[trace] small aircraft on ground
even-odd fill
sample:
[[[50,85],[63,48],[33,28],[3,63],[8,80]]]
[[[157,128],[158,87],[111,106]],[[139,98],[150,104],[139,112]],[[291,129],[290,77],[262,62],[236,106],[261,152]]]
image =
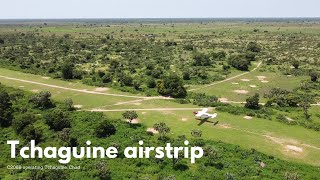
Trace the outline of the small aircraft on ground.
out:
[[[219,123],[219,121],[214,122],[212,121],[207,120],[209,119],[213,119],[217,117],[217,114],[216,113],[212,114],[207,113],[209,109],[207,108],[202,109],[201,111],[193,112],[193,113],[195,116],[196,120],[200,120],[201,122],[198,124],[199,126],[206,122],[209,122],[214,124],[215,125]]]

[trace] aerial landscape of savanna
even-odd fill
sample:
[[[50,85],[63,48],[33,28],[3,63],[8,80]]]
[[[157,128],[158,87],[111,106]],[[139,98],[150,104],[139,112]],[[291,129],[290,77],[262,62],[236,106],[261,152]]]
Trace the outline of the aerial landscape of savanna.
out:
[[[315,17],[295,18],[101,18],[24,19],[0,19],[0,179],[143,179],[171,180],[180,179],[279,179],[291,180],[319,179],[320,167],[320,19]],[[7,144],[7,140],[20,140],[17,150],[30,145],[30,140],[35,140],[37,147],[86,147],[91,140],[92,146],[107,147],[114,147],[120,152],[116,158],[72,158],[67,169],[60,168],[56,158],[24,158],[19,156],[19,150],[16,158],[10,157],[12,150]],[[139,146],[139,141],[144,141],[143,147],[165,146],[167,142],[177,147],[184,146],[187,139],[190,147],[201,147],[204,155],[194,163],[184,158],[156,158],[151,151],[151,158],[126,158],[123,154],[127,146]],[[57,168],[36,169],[45,166],[56,166]]]

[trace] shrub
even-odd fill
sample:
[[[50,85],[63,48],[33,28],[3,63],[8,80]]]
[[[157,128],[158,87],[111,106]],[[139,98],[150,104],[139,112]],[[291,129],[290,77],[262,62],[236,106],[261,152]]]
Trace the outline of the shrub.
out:
[[[98,125],[95,129],[96,136],[100,138],[103,138],[108,137],[115,134],[116,133],[116,129],[114,125],[109,122],[108,120],[105,120],[98,124]]]
[[[259,109],[259,95],[257,92],[255,95],[250,97],[246,99],[246,102],[245,107],[251,109]]]
[[[63,110],[58,109],[56,110],[54,110],[48,113],[45,117],[47,125],[52,129],[56,131],[60,131],[64,129],[65,128],[70,128],[71,126],[71,124],[67,113],[62,111]]]
[[[3,127],[7,127],[11,125],[12,121],[12,113],[13,113],[11,100],[9,95],[1,86],[0,89],[0,126]]]
[[[35,105],[35,107],[43,109],[45,109],[53,107],[53,104],[50,98],[51,98],[51,93],[48,91],[43,91],[30,97],[29,102]]]
[[[34,121],[35,123],[35,118],[34,114],[27,112],[29,113],[25,113],[16,115],[14,119],[13,120],[13,124],[12,122],[13,127],[18,134],[22,131],[23,131],[23,129],[29,125],[31,125]]]

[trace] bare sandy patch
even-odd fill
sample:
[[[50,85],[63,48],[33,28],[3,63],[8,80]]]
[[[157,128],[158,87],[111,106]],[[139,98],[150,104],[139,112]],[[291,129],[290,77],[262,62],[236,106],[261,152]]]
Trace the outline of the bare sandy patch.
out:
[[[234,85],[239,85],[239,83],[233,82],[231,83]]]
[[[185,122],[189,120],[187,118],[183,118],[182,117],[181,121]]]
[[[19,88],[24,88],[26,86],[19,86]]]
[[[287,117],[285,118],[290,122],[296,121],[292,119],[293,118]]]
[[[300,153],[304,151],[303,150],[301,147],[299,147],[292,145],[288,145],[286,146],[287,150],[296,152]]]
[[[103,109],[91,109],[91,112],[99,112],[105,110]]]
[[[254,88],[258,87],[255,85],[249,85],[249,87]]]
[[[260,82],[264,83],[268,83],[270,81],[263,80]]]
[[[94,91],[99,92],[103,92],[109,90],[109,88],[105,88],[99,87],[100,88],[95,88]]]
[[[138,124],[139,123],[138,119],[133,119],[131,122],[131,124]],[[127,121],[128,122],[130,122],[129,118]]]
[[[153,132],[151,133],[156,134],[160,133],[153,128],[149,128],[148,127],[147,132]]]
[[[46,79],[50,79],[50,77],[42,77],[42,78],[48,80]]]
[[[246,90],[234,90],[233,92],[240,94],[248,94],[250,92]]]
[[[225,124],[222,124],[219,126],[225,129],[231,129],[231,127],[230,126]]]
[[[33,89],[32,92],[37,93],[40,91],[36,89]]]
[[[293,139],[285,139],[276,137],[269,135],[263,135],[263,136],[276,143],[284,145],[282,144],[298,144],[298,141]]]
[[[264,76],[256,76],[258,79],[259,80],[261,81],[262,80],[266,79],[268,77]]]
[[[138,106],[142,104],[143,103],[132,103],[133,105],[137,105]]]
[[[245,116],[242,118],[249,120],[253,119],[253,117],[251,116]]]
[[[140,113],[143,114],[143,115],[147,113],[145,112]]]
[[[82,105],[74,105],[75,108],[82,108],[84,106]]]
[[[221,98],[217,99],[221,102],[228,102],[228,98],[223,97]]]
[[[252,80],[248,79],[241,79],[241,81],[246,82],[250,82]]]

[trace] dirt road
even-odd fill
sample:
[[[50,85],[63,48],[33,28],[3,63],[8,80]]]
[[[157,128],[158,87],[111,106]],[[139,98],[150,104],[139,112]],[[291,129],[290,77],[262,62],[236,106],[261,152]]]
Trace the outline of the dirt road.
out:
[[[43,83],[32,81],[15,78],[4,76],[0,76],[0,78],[8,79],[10,80],[23,82],[33,84],[40,85],[48,87],[61,89],[73,91],[90,94],[104,95],[108,96],[123,97],[132,98],[149,99],[166,99],[166,97],[151,97],[137,96],[125,95],[117,94],[105,93],[101,92],[93,91],[82,89],[83,90],[79,89],[69,88],[60,86]]]
[[[188,90],[189,91],[194,91],[202,89],[209,87],[225,82],[229,81],[234,79],[245,75],[255,71],[262,65],[262,61],[260,62],[259,62],[257,66],[253,69],[251,71],[245,72],[235,76],[228,78],[224,80],[212,83],[201,87]]]

